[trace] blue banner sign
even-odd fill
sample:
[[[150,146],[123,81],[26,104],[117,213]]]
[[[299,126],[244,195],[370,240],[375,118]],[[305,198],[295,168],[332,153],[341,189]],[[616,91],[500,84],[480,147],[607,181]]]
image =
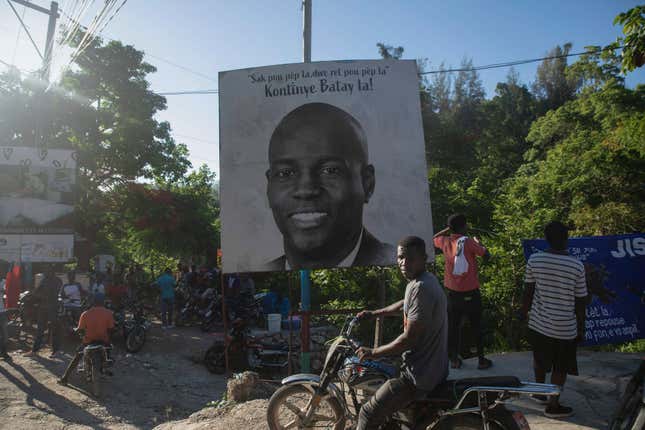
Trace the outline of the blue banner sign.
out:
[[[593,298],[586,311],[586,328],[584,345],[596,345],[622,343],[645,337],[645,233],[623,235],[569,238],[569,253],[585,264],[587,284],[588,289]],[[545,240],[522,240],[526,260],[534,253],[545,250],[549,247]]]

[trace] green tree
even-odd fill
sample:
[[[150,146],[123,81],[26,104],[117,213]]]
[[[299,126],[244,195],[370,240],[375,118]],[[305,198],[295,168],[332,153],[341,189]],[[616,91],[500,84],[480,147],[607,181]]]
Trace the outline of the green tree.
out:
[[[567,56],[572,48],[572,43],[566,43],[562,47],[558,45],[547,53],[547,58],[538,66],[536,74],[536,79],[532,86],[533,94],[540,100],[542,107],[541,112],[545,112],[552,109],[556,109],[567,101],[573,99],[576,93],[578,87],[577,82],[566,75],[567,63]]]
[[[125,261],[140,261],[142,257],[147,255],[147,250],[153,250],[159,255],[167,259],[178,258],[206,257],[207,261],[213,265],[216,261],[216,251],[219,246],[219,203],[215,186],[215,175],[205,165],[198,170],[190,173],[178,181],[152,184],[131,183],[117,187],[110,195],[112,209],[106,215],[106,222],[102,232],[108,239],[111,245]]]
[[[614,46],[623,45],[622,58],[622,69],[624,73],[634,70],[635,68],[642,67],[645,62],[645,5],[640,5],[620,14],[614,19],[614,25],[619,24],[623,25],[623,30],[624,37],[619,38]]]

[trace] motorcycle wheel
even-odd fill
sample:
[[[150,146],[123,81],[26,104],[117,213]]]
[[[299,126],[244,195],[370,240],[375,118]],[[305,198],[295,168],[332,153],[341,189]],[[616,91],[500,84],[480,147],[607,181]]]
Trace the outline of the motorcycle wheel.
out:
[[[313,395],[314,388],[310,386],[300,385],[286,385],[278,389],[271,397],[267,410],[267,422],[271,430],[281,430],[291,428],[305,428],[300,421],[299,416],[306,413],[306,408]],[[329,396],[321,401],[314,414],[310,426],[317,428],[340,430],[345,428],[345,415],[342,407],[336,398]]]
[[[481,430],[483,426],[482,418],[479,414],[470,413],[466,414],[452,416],[439,422],[436,426],[432,427],[433,430]],[[488,413],[489,423],[490,430],[523,430],[513,416],[513,412],[501,406],[497,406]],[[425,429],[429,429],[424,423],[414,428],[418,430]]]
[[[140,326],[136,326],[130,331],[126,337],[125,346],[127,352],[134,353],[140,351],[144,344],[146,340],[146,332],[144,328]]]
[[[95,356],[91,361],[91,378],[92,394],[96,397],[100,397],[100,384],[101,364],[101,360]]]
[[[225,371],[225,364],[224,345],[214,345],[207,350],[204,359],[204,363],[208,371],[215,374],[223,374]]]

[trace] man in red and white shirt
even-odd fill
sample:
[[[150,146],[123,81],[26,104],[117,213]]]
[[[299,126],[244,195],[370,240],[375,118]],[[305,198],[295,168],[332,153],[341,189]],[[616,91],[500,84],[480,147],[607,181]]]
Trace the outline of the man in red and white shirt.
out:
[[[489,258],[490,254],[476,237],[466,237],[467,227],[466,217],[462,214],[456,214],[448,217],[448,227],[434,235],[434,246],[442,251],[445,257],[445,263],[444,284],[448,291],[449,342],[448,346],[449,356],[452,368],[461,368],[462,362],[458,355],[460,343],[460,325],[464,318],[468,319],[473,330],[477,345],[477,353],[479,358],[478,369],[486,369],[493,365],[491,361],[484,356],[482,334],[482,306],[478,274],[477,257]]]

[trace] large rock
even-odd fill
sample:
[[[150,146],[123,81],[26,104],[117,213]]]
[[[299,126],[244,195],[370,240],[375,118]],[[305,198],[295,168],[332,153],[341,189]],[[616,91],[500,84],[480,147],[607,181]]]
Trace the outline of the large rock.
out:
[[[247,371],[236,375],[227,381],[227,400],[238,403],[246,402],[250,400],[259,399],[267,399],[272,395],[277,386],[261,381],[258,373],[249,371]]]

